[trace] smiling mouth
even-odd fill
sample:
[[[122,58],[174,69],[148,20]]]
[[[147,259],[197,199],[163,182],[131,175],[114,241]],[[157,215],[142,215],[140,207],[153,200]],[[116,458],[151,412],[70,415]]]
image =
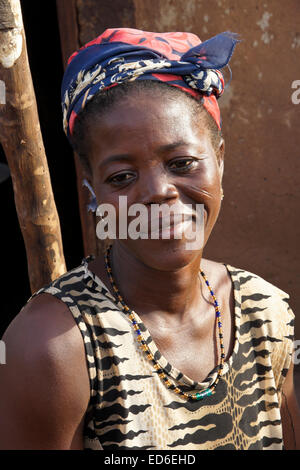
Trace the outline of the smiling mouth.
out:
[[[151,238],[157,238],[161,238],[173,235],[178,235],[183,234],[184,230],[185,230],[196,220],[196,216],[190,213],[178,213],[170,215],[172,217],[164,217],[148,218],[148,230],[140,231],[140,235],[147,235]]]

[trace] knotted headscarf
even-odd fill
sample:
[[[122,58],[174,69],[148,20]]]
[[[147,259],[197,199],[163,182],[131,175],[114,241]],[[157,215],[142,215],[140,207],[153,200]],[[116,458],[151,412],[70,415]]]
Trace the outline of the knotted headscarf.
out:
[[[161,81],[177,87],[190,94],[202,100],[204,106],[215,120],[220,129],[221,125],[220,111],[217,100],[223,92],[225,85],[223,76],[220,70],[228,64],[238,39],[236,33],[224,32],[202,43],[196,35],[191,33],[177,32],[161,33],[149,32],[128,28],[107,29],[103,34],[88,43],[70,57],[63,79],[62,87],[63,124],[66,135],[71,138],[75,120],[79,112],[83,110],[87,102],[98,92],[127,81],[151,79]]]

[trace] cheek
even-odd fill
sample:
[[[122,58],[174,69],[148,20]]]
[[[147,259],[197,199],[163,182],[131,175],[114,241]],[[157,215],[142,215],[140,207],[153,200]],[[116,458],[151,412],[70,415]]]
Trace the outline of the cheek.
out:
[[[97,204],[100,205],[105,204],[113,207],[115,212],[116,216],[118,216],[119,206],[119,195],[116,194],[103,189],[103,188],[96,187],[95,194],[96,192]]]
[[[214,199],[219,197],[221,193],[221,177],[218,165],[210,164],[200,169],[189,181],[189,184],[186,185],[186,190],[191,193],[196,200],[198,193],[201,199],[205,194],[210,198]]]
[[[102,203],[106,203],[113,204],[113,205],[118,204],[118,196],[116,192],[106,183],[105,182],[105,175],[100,175],[98,170],[93,167],[92,168],[92,184],[94,191],[96,195],[98,204]]]
[[[212,188],[213,189],[211,190],[216,189],[220,186],[221,180],[221,175],[220,168],[216,159],[212,159],[214,160],[211,160],[209,165],[206,167],[205,172],[205,180],[208,186]]]
[[[198,204],[204,204],[204,212],[206,237],[208,237],[219,215],[221,204],[221,182],[219,168],[217,164],[209,164],[206,166],[191,180],[189,185],[186,185],[185,194],[190,199],[194,201]]]
[[[97,199],[97,205],[100,206],[100,213],[106,210],[105,206],[109,208],[110,214],[114,214],[114,217],[118,227],[119,219],[125,217],[127,220],[127,213],[130,202],[129,198],[124,194],[120,194],[120,190],[110,188],[108,185],[96,184],[96,188],[95,191]],[[120,195],[122,197],[120,200]]]

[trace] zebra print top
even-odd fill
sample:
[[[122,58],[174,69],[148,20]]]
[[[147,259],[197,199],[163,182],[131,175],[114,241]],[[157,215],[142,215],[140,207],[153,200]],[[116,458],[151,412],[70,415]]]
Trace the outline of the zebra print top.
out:
[[[291,361],[293,345],[294,315],[287,302],[289,296],[263,279],[249,272],[225,264],[234,285],[235,311],[235,340],[233,353],[225,365],[215,394],[201,401],[187,402],[166,388],[138,345],[130,321],[121,310],[121,306],[98,277],[88,269],[88,263],[93,257],[83,258],[81,265],[71,270],[34,294],[31,298],[43,292],[49,293],[60,299],[69,307],[83,338],[90,381],[90,401],[85,420],[84,437],[84,448],[109,450],[122,449],[168,450],[255,449],[283,449],[280,409],[282,385]],[[203,383],[194,382],[170,364],[160,353],[141,319],[137,316],[142,334],[153,354],[166,374],[177,384],[183,385],[188,392],[205,389],[214,380],[217,368],[212,371]]]

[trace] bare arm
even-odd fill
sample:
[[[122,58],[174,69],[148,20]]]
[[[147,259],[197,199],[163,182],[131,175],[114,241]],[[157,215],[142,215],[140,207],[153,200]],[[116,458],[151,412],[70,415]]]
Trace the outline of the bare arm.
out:
[[[295,393],[294,386],[293,373],[294,371],[293,362],[292,362],[283,385],[282,395],[281,416],[282,421],[283,433],[284,448],[287,450],[300,450],[300,411],[299,407]]]
[[[83,449],[83,430],[84,418],[90,396],[89,381],[82,338],[73,318],[69,310],[62,302],[48,294],[41,294],[29,302],[9,326],[2,338],[6,345],[6,365],[0,365],[0,449]]]

